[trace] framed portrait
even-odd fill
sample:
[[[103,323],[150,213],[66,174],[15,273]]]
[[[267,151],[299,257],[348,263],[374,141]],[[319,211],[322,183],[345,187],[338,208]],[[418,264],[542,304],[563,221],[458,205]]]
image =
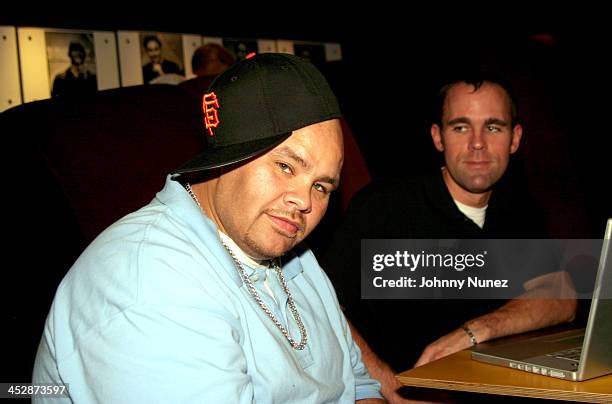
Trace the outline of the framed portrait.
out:
[[[185,56],[183,50],[183,39],[180,34],[176,34],[149,32],[140,32],[139,34],[141,65],[143,76],[143,84],[150,84],[160,82],[166,82],[173,79],[180,80],[180,77],[185,77]]]
[[[51,97],[78,96],[92,94],[98,91],[97,82],[96,58],[94,46],[93,33],[45,32],[45,37],[48,65],[49,78]]]
[[[340,61],[342,60],[342,55],[341,44],[339,43],[326,43],[324,44],[325,48],[325,58],[327,62],[331,62]]]
[[[258,41],[257,39],[233,38],[223,38],[223,45],[232,55],[237,62],[243,60],[250,54],[259,52]]]
[[[195,50],[202,45],[202,37],[198,35],[144,31],[118,31],[119,58],[121,63],[121,78],[122,86],[128,86],[146,84],[176,84],[194,76],[191,70],[191,59]]]
[[[20,104],[22,102],[20,86],[20,78],[18,57],[16,28],[12,26],[0,26],[0,112]]]
[[[86,96],[100,90],[120,87],[118,65],[116,53],[116,40],[114,32],[96,31],[82,31],[42,28],[18,28],[19,49],[23,96],[25,102],[54,97],[75,97]]]
[[[293,44],[294,54],[308,60],[316,66],[320,67],[326,62],[326,58],[325,47],[323,43],[307,42],[301,42],[295,41]]]

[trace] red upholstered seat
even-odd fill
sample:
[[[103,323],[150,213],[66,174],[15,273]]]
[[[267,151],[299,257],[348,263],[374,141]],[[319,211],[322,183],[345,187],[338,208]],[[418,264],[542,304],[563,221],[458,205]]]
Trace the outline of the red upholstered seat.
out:
[[[8,334],[2,380],[29,381],[35,353],[56,287],[82,249],[105,228],[124,215],[148,203],[163,186],[166,174],[186,161],[203,147],[204,138],[201,134],[200,102],[186,91],[171,85],[129,87],[102,92],[85,99],[54,99],[24,104],[0,114],[0,128],[4,142],[2,163],[4,175],[3,209],[6,219],[6,272],[2,293],[8,300],[2,318],[4,331]]]

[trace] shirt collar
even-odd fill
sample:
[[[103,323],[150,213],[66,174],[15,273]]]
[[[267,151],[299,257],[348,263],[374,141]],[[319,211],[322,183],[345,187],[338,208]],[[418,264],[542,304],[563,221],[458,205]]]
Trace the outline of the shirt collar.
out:
[[[439,169],[424,178],[424,188],[427,198],[432,205],[436,206],[438,210],[442,212],[446,215],[458,220],[464,217],[454,202],[452,197],[444,181],[441,168]]]
[[[269,260],[257,260],[251,257],[247,254],[226,234],[219,230],[218,233],[222,242],[224,242],[233,252],[240,261],[250,267],[255,268],[269,268],[270,264]]]
[[[247,255],[229,236],[218,230],[219,237],[232,251],[243,265],[247,274],[251,278],[256,277],[256,280],[265,280],[266,275],[266,271],[270,266],[269,261],[258,261]],[[303,271],[299,258],[291,251],[278,259],[276,261],[281,267],[286,280],[292,279]]]
[[[218,229],[218,234],[220,239],[225,246],[230,249],[237,259],[242,265],[247,276],[254,282],[264,281],[268,275],[268,270],[271,266],[270,260],[256,260],[248,255],[227,235]]]

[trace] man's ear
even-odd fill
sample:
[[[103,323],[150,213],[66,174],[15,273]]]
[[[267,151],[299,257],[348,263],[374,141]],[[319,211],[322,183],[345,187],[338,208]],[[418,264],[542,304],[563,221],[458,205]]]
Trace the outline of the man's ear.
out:
[[[510,148],[510,154],[514,153],[518,150],[522,136],[522,127],[519,123],[513,128],[512,135],[512,136]]]
[[[444,150],[444,146],[442,138],[441,129],[437,124],[432,124],[430,131],[433,142],[435,147],[438,151],[443,152]]]

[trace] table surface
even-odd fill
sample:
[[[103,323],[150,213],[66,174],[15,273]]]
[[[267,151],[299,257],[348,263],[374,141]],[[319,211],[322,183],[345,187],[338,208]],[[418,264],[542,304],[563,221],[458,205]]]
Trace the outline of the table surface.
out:
[[[417,368],[408,370],[397,375],[398,380],[405,386],[410,386],[459,391],[563,400],[576,400],[584,402],[612,402],[612,374],[580,382],[568,381],[484,363],[476,361],[471,359],[471,351],[467,349]]]

